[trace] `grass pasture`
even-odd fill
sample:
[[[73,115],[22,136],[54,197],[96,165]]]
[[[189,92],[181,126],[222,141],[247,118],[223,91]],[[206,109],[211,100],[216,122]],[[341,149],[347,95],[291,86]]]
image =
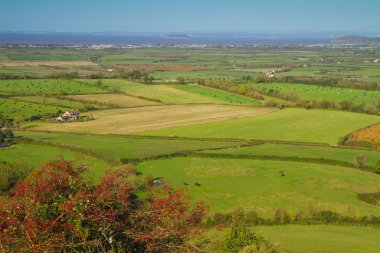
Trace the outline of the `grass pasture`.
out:
[[[355,104],[370,103],[377,102],[380,97],[379,91],[372,91],[352,89],[342,88],[337,88],[325,86],[298,84],[274,83],[260,83],[256,84],[249,84],[249,86],[256,89],[260,91],[263,90],[277,92],[280,94],[286,94],[288,95],[293,94],[297,95],[300,99],[320,101],[325,100],[329,101],[333,101],[337,103],[344,101],[351,101]]]
[[[222,122],[201,124],[188,126],[175,127],[138,133],[142,135],[173,136],[201,138],[201,137],[220,138],[235,138],[250,139],[273,140],[305,142],[314,142],[332,144],[337,144],[339,138],[355,130],[375,123],[379,121],[380,117],[376,116],[347,112],[324,110],[286,109],[254,117],[226,120]]]
[[[328,225],[285,225],[281,226],[262,226],[254,227],[252,230],[262,235],[271,242],[279,246],[279,248],[286,252],[299,253],[311,252],[316,253],[377,253],[380,247],[380,242],[378,239],[380,236],[380,229],[371,227],[342,226]]]
[[[77,148],[90,151],[95,154],[110,159],[118,160],[141,159],[157,156],[168,155],[177,152],[213,148],[229,147],[242,144],[241,142],[213,141],[180,140],[140,138],[134,138],[111,136],[81,135],[58,133],[31,132],[25,131],[17,131],[16,135],[33,139],[39,141],[44,141],[58,145],[62,145],[68,148]]]
[[[46,96],[22,96],[20,97],[12,97],[12,99],[39,104],[46,105],[57,106],[72,109],[85,110],[90,106],[98,109],[105,108],[107,107],[87,102],[82,103],[77,101],[71,101],[69,100]]]
[[[16,144],[8,148],[4,148],[0,149],[0,161],[3,161],[11,163],[26,164],[30,166],[37,166],[41,165],[45,162],[55,160],[62,157],[69,160],[78,160],[78,162],[86,166],[90,170],[86,173],[87,177],[97,181],[105,172],[111,165],[101,160],[95,158],[91,156],[84,155],[81,153],[76,152],[65,149],[62,149],[50,146],[41,145],[25,144]]]
[[[329,159],[354,164],[356,163],[356,157],[363,155],[368,158],[366,165],[375,166],[380,159],[380,152],[372,150],[363,150],[339,148],[326,147],[294,145],[265,143],[263,144],[245,147],[221,149],[222,150],[214,150],[204,151],[201,153],[226,155],[237,156],[260,156],[285,157],[310,158],[321,159]]]
[[[103,87],[110,90],[114,89],[119,90],[138,97],[144,97],[154,99],[166,103],[184,104],[185,103],[221,103],[241,105],[260,105],[259,101],[247,97],[236,95],[226,92],[196,85],[175,85],[171,84],[149,85],[118,79],[102,79]],[[84,82],[93,83],[97,80],[91,80],[88,79],[80,81]]]
[[[222,103],[232,104],[239,105],[259,105],[262,103],[257,100],[244,96],[238,95],[223,91],[206,87],[198,85],[172,85],[170,86],[183,91],[184,91],[196,94],[199,94],[203,96],[218,100]]]
[[[137,169],[142,172],[144,177],[150,174],[156,177],[163,177],[166,182],[177,188],[186,187],[195,199],[204,201],[210,205],[211,211],[229,212],[238,207],[250,210],[255,210],[263,216],[270,216],[275,208],[283,208],[293,213],[301,210],[305,210],[311,207],[324,210],[331,210],[342,214],[351,215],[380,214],[379,208],[360,201],[356,197],[357,193],[366,192],[375,192],[380,190],[380,175],[344,167],[318,164],[294,162],[250,160],[244,159],[222,159],[186,157],[143,162],[137,165]],[[281,170],[285,172],[285,176],[279,175]],[[202,185],[196,187],[195,182]],[[189,186],[184,186],[185,182]]]
[[[137,107],[141,106],[154,105],[159,104],[156,102],[150,101],[122,94],[93,94],[89,95],[76,95],[68,96],[71,98],[77,101],[83,101],[87,103],[109,104],[118,107]]]
[[[241,107],[222,105],[163,105],[159,106],[153,106],[137,108],[103,110],[99,110],[91,112],[95,120],[84,122],[72,122],[65,124],[53,123],[31,122],[28,127],[33,126],[38,130],[63,132],[84,133],[107,134],[127,134],[155,129],[198,124],[206,122],[213,122],[246,117],[253,117],[264,114],[271,113],[277,109],[269,108],[263,108]]]
[[[15,95],[19,96],[28,95],[51,94],[57,94],[61,95],[68,94],[79,94],[98,93],[102,93],[105,91],[99,88],[78,83],[70,80],[56,79],[38,79],[34,80],[0,80],[0,95]]]
[[[4,117],[9,118],[14,118],[27,119],[33,116],[56,115],[58,111],[63,111],[66,109],[62,107],[30,103],[19,101],[8,99],[4,99],[0,98],[0,112]]]

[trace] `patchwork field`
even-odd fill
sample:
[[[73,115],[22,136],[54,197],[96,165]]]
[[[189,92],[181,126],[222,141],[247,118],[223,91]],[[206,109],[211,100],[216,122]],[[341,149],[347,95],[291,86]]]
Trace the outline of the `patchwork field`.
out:
[[[212,211],[228,212],[238,207],[256,211],[261,215],[269,217],[275,208],[283,208],[292,213],[312,207],[323,210],[329,210],[348,215],[379,215],[380,211],[378,207],[370,205],[357,199],[356,194],[364,192],[375,192],[380,190],[380,175],[349,168],[327,165],[296,162],[254,160],[240,159],[221,159],[189,157],[142,162],[136,167],[146,176],[150,174],[156,177],[163,177],[166,182],[178,188],[186,187],[195,199],[203,200],[210,205]],[[279,171],[285,172],[283,177]],[[199,182],[200,186],[194,184]]]
[[[266,114],[256,117],[227,120],[222,122],[201,124],[189,126],[175,127],[158,130],[141,132],[141,135],[176,136],[200,138],[204,137],[221,138],[235,138],[250,139],[273,140],[307,142],[314,142],[332,144],[337,144],[339,138],[359,128],[378,122],[380,117],[371,115],[367,115],[347,112],[320,110],[290,109],[285,109],[272,113]]]
[[[218,105],[194,105],[190,106],[184,105],[173,105],[165,106],[154,106],[139,108],[104,110],[93,111],[92,114],[95,120],[84,122],[73,122],[65,124],[51,123],[31,123],[29,127],[35,125],[35,129],[47,131],[72,132],[77,133],[115,134],[126,134],[150,130],[179,126],[200,124],[200,123],[221,121],[228,119],[235,119],[247,117],[253,117],[270,113],[277,110],[272,108],[263,108],[241,107]]]

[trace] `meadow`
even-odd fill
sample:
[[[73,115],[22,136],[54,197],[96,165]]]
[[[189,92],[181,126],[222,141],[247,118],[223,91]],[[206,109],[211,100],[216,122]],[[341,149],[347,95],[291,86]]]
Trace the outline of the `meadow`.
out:
[[[186,188],[195,199],[204,201],[209,204],[212,211],[230,212],[239,207],[249,210],[254,210],[263,216],[270,217],[275,209],[282,208],[292,213],[312,207],[319,210],[330,210],[347,215],[380,215],[379,207],[369,205],[357,199],[356,194],[363,192],[375,192],[379,190],[380,176],[375,174],[349,168],[329,165],[283,161],[269,161],[259,160],[187,157],[176,158],[142,162],[137,165],[137,169],[142,172],[144,176],[162,177],[167,183],[177,188]],[[282,170],[285,175],[281,175]],[[200,186],[195,185],[198,182]]]
[[[233,141],[224,141],[212,140],[208,141],[192,140],[160,139],[162,138],[139,138],[115,136],[103,136],[87,134],[80,135],[76,134],[54,133],[20,131],[15,133],[19,136],[29,138],[38,141],[50,143],[61,146],[67,149],[78,149],[90,152],[97,156],[115,160],[122,160],[126,161],[130,160],[151,158],[157,156],[172,155],[170,154],[181,152],[236,146],[243,144],[243,142]]]
[[[380,158],[380,152],[373,150],[367,150],[351,149],[330,147],[312,146],[297,145],[281,144],[266,143],[262,144],[243,147],[222,149],[220,150],[206,150],[201,153],[212,154],[225,155],[233,157],[244,156],[257,156],[285,158],[312,158],[324,160],[332,160],[345,162],[356,166],[356,158],[363,155],[367,158],[366,165],[375,166]]]
[[[139,83],[129,81],[113,79],[102,79],[103,87],[107,89],[114,90],[116,89],[137,97],[148,98],[165,103],[185,104],[186,103],[222,103],[240,105],[257,105],[262,104],[258,101],[247,97],[235,95],[233,94],[196,85],[167,85],[163,84],[157,85],[146,85]],[[91,80],[81,80],[84,82],[95,82]]]
[[[99,88],[78,83],[70,80],[52,79],[40,79],[36,80],[0,80],[0,95],[14,95],[18,96],[27,95],[52,94],[57,94],[61,95],[68,94],[76,94],[99,93],[104,93],[104,90]]]
[[[357,105],[364,103],[372,103],[378,101],[380,97],[379,91],[374,91],[362,90],[343,88],[338,88],[326,86],[310,85],[298,84],[276,83],[259,83],[257,84],[249,84],[248,86],[256,89],[259,91],[265,90],[284,95],[293,95],[301,99],[307,100],[322,101],[332,101],[338,103],[344,101],[350,101]]]
[[[138,135],[176,136],[198,138],[206,137],[219,138],[231,138],[248,139],[273,140],[303,142],[315,142],[336,145],[341,137],[359,128],[376,123],[380,119],[376,116],[347,112],[324,110],[318,110],[292,109],[285,109],[255,117],[248,117],[240,119],[233,119],[215,123],[208,123],[189,126],[174,127],[150,131],[139,132]]]
[[[4,99],[0,98],[0,114],[7,118],[12,118],[27,119],[33,116],[40,117],[46,115],[55,115],[59,112],[65,110],[65,108],[61,106],[57,107],[58,106],[53,106],[40,104],[30,103],[14,100],[8,99]]]
[[[132,96],[128,96],[123,94],[91,94],[89,95],[76,95],[68,96],[69,98],[74,100],[77,101],[82,101],[86,103],[90,103],[106,105],[110,105],[114,107],[135,107],[153,105],[159,104],[157,102],[141,99]]]
[[[111,165],[104,161],[88,155],[66,149],[64,149],[47,145],[42,145],[26,144],[19,144],[6,148],[2,148],[0,151],[0,161],[8,162],[9,163],[24,164],[30,166],[36,167],[40,166],[46,162],[51,161],[57,160],[62,158],[70,160],[77,160],[77,163],[85,165],[88,169],[86,176],[91,179],[97,181],[104,175],[105,171],[111,167]]]

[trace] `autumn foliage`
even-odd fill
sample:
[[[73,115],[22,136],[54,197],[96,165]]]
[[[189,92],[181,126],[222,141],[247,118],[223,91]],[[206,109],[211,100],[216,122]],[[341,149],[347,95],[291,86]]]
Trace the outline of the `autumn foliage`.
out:
[[[135,171],[130,167],[126,166],[110,170],[102,179],[100,183],[96,185],[84,179],[83,174],[86,168],[74,165],[71,161],[60,160],[46,164],[26,180],[18,182],[13,191],[11,197],[0,206],[0,251],[5,252],[110,252],[168,252],[185,246],[186,241],[192,236],[200,232],[200,224],[206,212],[206,208],[202,203],[192,204],[186,193],[180,190],[172,190],[167,187],[155,187],[147,191],[143,199],[136,196],[138,184],[134,183],[130,179],[135,175]]]
[[[363,146],[374,147],[378,149],[380,149],[380,124],[376,124],[376,125],[371,126],[357,131],[351,134],[348,138],[348,139],[347,143],[352,146]]]

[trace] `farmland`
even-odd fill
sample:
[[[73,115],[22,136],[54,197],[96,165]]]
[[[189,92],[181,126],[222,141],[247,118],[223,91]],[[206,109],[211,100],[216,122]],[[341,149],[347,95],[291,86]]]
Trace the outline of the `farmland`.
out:
[[[221,159],[189,157],[190,158],[176,158],[164,160],[141,162],[137,167],[145,176],[151,174],[156,177],[162,177],[176,187],[184,187],[184,183],[188,184],[187,189],[194,198],[206,201],[214,211],[228,212],[237,207],[256,211],[262,215],[270,216],[273,210],[280,207],[294,213],[312,206],[318,209],[331,210],[348,215],[356,214],[361,215],[379,215],[379,209],[375,206],[371,206],[356,199],[356,194],[360,192],[372,192],[377,190],[380,180],[378,176],[374,177],[372,173],[364,172],[343,167],[306,163],[295,162],[229,159]],[[280,171],[284,171],[285,176],[280,176]],[[198,182],[200,186],[193,185]]]
[[[250,84],[249,86],[259,90],[265,90],[269,91],[273,93],[278,93],[284,95],[291,95],[295,96],[300,99],[320,101],[332,101],[338,103],[344,101],[351,101],[355,104],[368,103],[372,103],[377,101],[380,97],[379,91],[372,91],[352,89],[342,88],[337,88],[325,86],[306,85],[300,84],[269,83],[263,84]]]
[[[176,127],[159,130],[142,132],[138,134],[144,135],[175,136],[200,138],[204,137],[225,138],[257,139],[264,140],[274,140],[304,142],[315,142],[333,144],[337,144],[340,137],[351,132],[356,129],[372,124],[378,121],[378,117],[376,116],[344,112],[319,110],[314,110],[310,111],[302,109],[286,109],[256,117],[228,120],[224,121],[223,124],[217,123],[210,123],[199,125]]]
[[[62,95],[67,94],[98,93],[105,92],[99,88],[87,86],[82,84],[67,80],[47,79],[39,80],[0,80],[0,95],[27,95],[50,94],[58,94]]]
[[[235,106],[213,105],[194,105],[190,106],[182,105],[163,105],[161,106],[153,106],[138,108],[123,109],[103,110],[95,111],[92,113],[95,120],[86,122],[73,122],[69,124],[43,123],[30,123],[29,127],[32,127],[37,130],[66,132],[83,133],[88,133],[88,131],[99,134],[128,134],[141,131],[187,125],[194,125],[206,122],[212,122],[235,118],[251,117],[274,112],[273,108],[258,108],[242,107],[237,111]]]
[[[42,163],[63,157],[87,165],[86,177],[98,182],[108,168],[121,166],[127,164],[135,168],[138,197],[143,198],[151,177],[174,189],[185,189],[194,201],[201,200],[209,206],[208,218],[212,221],[218,217],[233,217],[239,208],[245,212],[252,212],[265,222],[248,226],[285,252],[376,252],[379,247],[378,237],[379,201],[367,197],[380,193],[379,159],[379,101],[380,81],[378,74],[380,66],[373,61],[380,57],[375,49],[289,46],[285,47],[225,48],[107,48],[91,49],[84,46],[79,49],[52,46],[44,48],[8,48],[0,51],[0,80],[0,128],[6,136],[11,129],[15,137],[1,137],[0,162],[21,165],[36,170]],[[82,119],[56,123],[55,118],[64,112],[79,110]],[[220,237],[231,223],[216,223],[205,228]],[[325,220],[299,218],[298,213],[332,214]],[[279,209],[289,215],[282,225],[273,221]],[[335,105],[323,107],[309,101],[327,102]],[[270,78],[265,75],[270,70],[275,70],[275,76]],[[216,239],[211,237],[209,244],[215,243]]]

